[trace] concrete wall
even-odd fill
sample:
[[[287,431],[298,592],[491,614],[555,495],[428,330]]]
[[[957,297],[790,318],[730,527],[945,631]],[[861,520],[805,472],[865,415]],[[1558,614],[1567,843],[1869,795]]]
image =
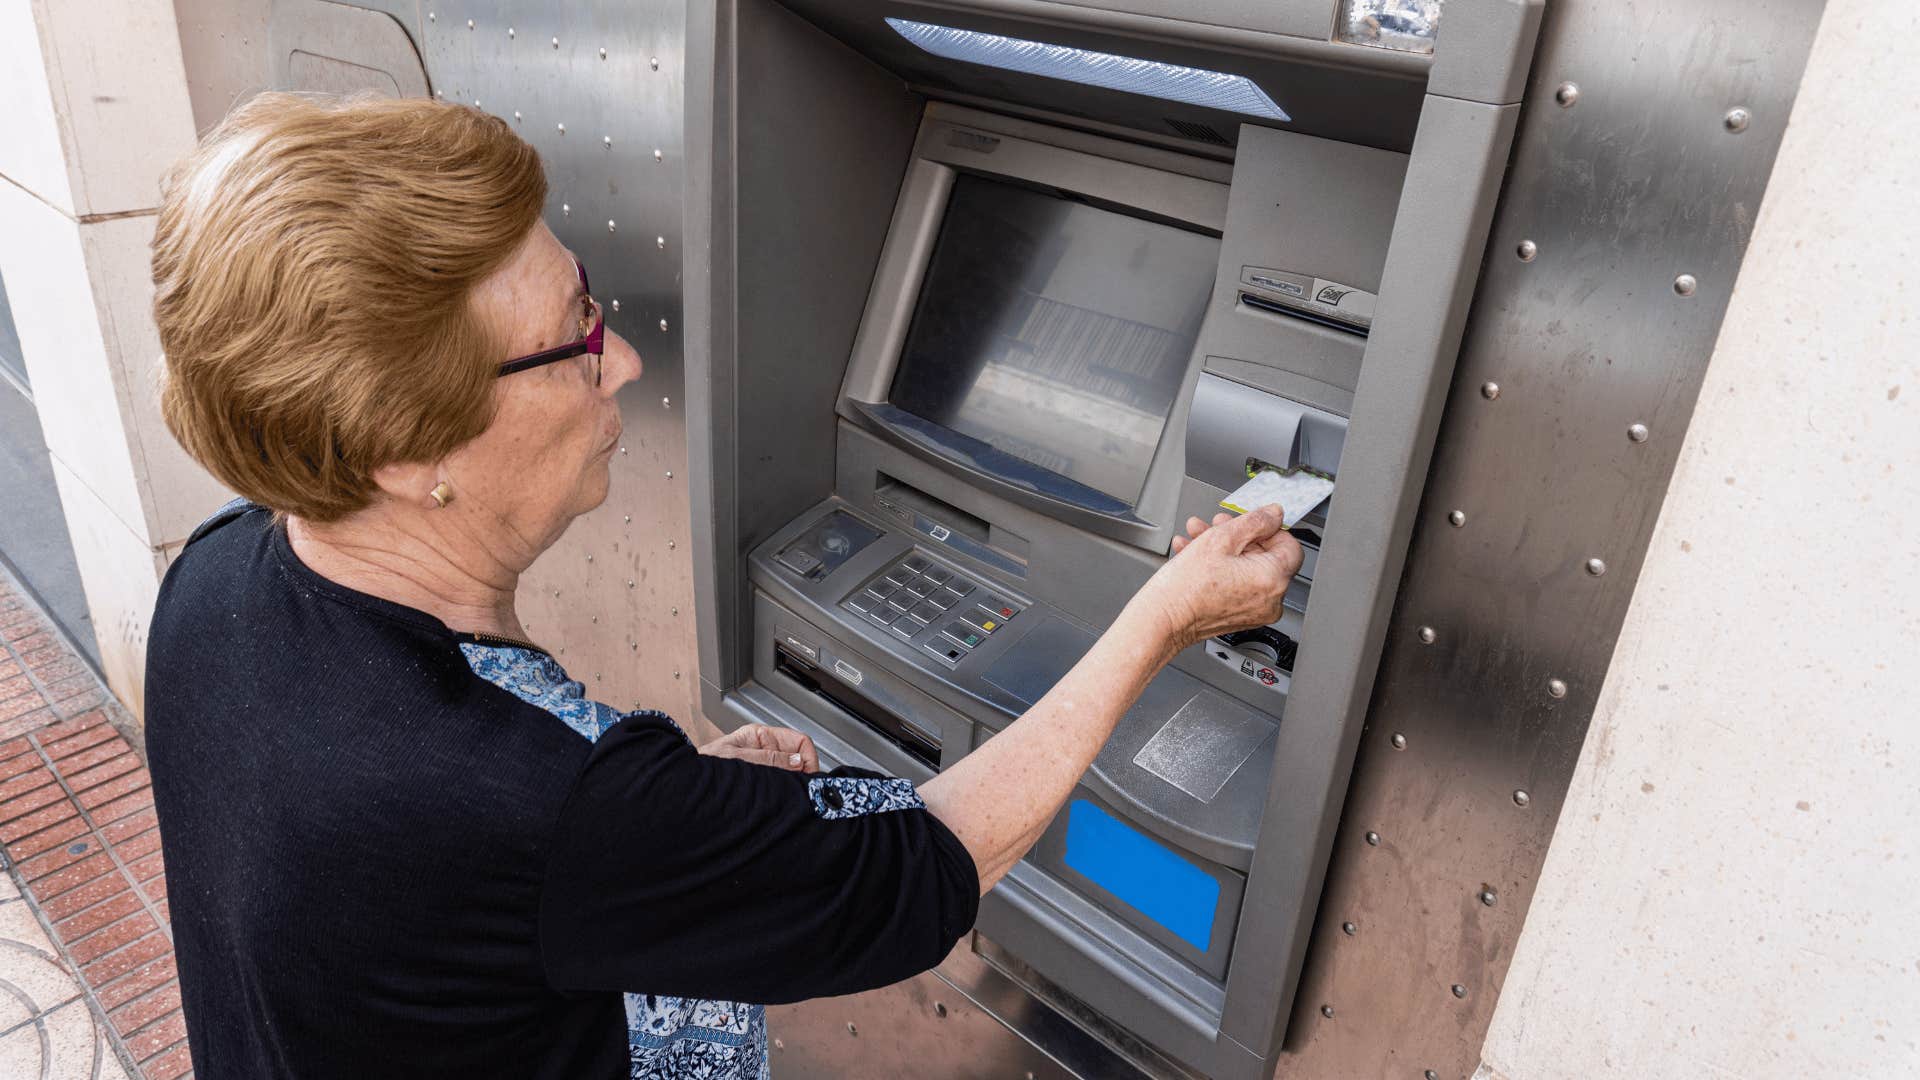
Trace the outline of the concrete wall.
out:
[[[1486,1075],[1522,1080],[1689,1077],[1920,1077],[1920,779],[1920,584],[1920,217],[1920,115],[1888,98],[1910,66],[1884,3],[1830,1],[1668,497],[1485,1047]]]
[[[162,359],[150,311],[149,250],[162,170],[192,145],[195,132],[173,8],[166,0],[123,0],[106,19],[92,5],[56,0],[0,1],[0,186],[0,261],[109,684],[136,713],[140,708],[146,629],[160,573],[196,523],[224,494],[174,443],[158,416],[155,377]]]

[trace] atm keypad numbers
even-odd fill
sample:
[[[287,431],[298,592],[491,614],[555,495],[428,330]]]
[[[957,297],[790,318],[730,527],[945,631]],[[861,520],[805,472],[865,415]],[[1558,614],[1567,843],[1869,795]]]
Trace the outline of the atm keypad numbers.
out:
[[[979,584],[916,553],[907,556],[867,583],[844,601],[843,606],[906,642],[918,643],[925,652],[950,667],[956,667],[994,632],[1021,612],[1022,606],[983,589]]]

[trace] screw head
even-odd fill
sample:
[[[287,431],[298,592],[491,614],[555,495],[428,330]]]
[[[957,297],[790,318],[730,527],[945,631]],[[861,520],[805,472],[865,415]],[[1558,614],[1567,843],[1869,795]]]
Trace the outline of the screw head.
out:
[[[1554,96],[1557,104],[1564,108],[1568,108],[1577,103],[1581,94],[1580,88],[1576,83],[1570,81],[1562,83],[1556,90]]]
[[[623,515],[623,522],[630,524],[632,519],[630,515]]]
[[[1649,430],[1645,424],[1635,423],[1629,426],[1627,433],[1631,442],[1638,443],[1645,443],[1649,437]]]
[[[661,400],[663,407],[670,407],[670,397],[663,397]]]
[[[615,221],[611,219],[607,223],[608,231],[611,233],[616,231],[617,225]]]
[[[1464,985],[1455,983],[1451,987],[1451,992],[1456,999],[1464,999],[1467,995],[1467,989]]]
[[[570,217],[571,208],[569,203],[563,203],[562,207],[563,217]]]
[[[613,299],[610,303],[611,310],[617,314],[621,309],[620,306],[620,301],[617,299]]]
[[[656,147],[653,151],[653,157],[656,162],[662,161],[664,156],[662,150]]]
[[[1726,131],[1737,134],[1746,130],[1751,120],[1751,113],[1746,107],[1734,107],[1727,112],[1723,118],[1723,125]]]
[[[649,63],[650,69],[656,71],[659,69],[660,63],[658,57],[650,57]]]
[[[943,1018],[948,1015],[948,1010],[944,1003],[936,1001],[933,1006],[933,1011],[937,1017]]]
[[[515,28],[509,27],[507,30],[507,36],[511,39],[516,37],[516,33]]]
[[[675,549],[677,545],[676,541],[670,539],[667,545],[670,550]]]
[[[593,562],[594,557],[591,553],[585,556],[586,561],[589,563]]]
[[[559,40],[556,36],[551,39],[551,45],[554,49],[558,49],[560,44]]]
[[[658,327],[660,331],[664,333],[669,331],[669,324],[668,320],[663,318],[664,319],[659,320]]]
[[[620,446],[620,453],[623,455],[627,454],[627,448],[624,446]]]
[[[1463,527],[1466,522],[1466,516],[1464,512],[1458,509],[1451,511],[1448,515],[1449,524],[1456,528]]]
[[[665,478],[669,479],[673,479],[673,471],[669,470],[665,472]]]
[[[1323,1017],[1330,1019],[1334,1017],[1334,1008],[1329,1004],[1323,1004],[1320,1008],[1320,1012]]]
[[[1523,807],[1529,806],[1531,801],[1530,793],[1521,788],[1513,793],[1512,798],[1516,806]]]
[[[1566,697],[1568,690],[1567,684],[1559,678],[1550,678],[1547,684],[1547,691],[1551,697],[1558,699]]]
[[[433,22],[437,21],[437,17],[435,13],[430,10],[427,15],[429,21]]]
[[[516,122],[522,121],[522,114],[519,110],[515,110],[513,115]]]
[[[1358,926],[1353,922],[1347,921],[1342,923],[1342,932],[1348,936],[1353,936],[1357,935]]]
[[[1394,733],[1390,739],[1390,743],[1395,750],[1404,750],[1408,744],[1404,733]]]
[[[1437,1072],[1432,1069],[1426,1069],[1423,1074],[1423,1080],[1439,1080]]]
[[[1501,392],[1501,388],[1497,382],[1487,381],[1481,388],[1481,392],[1483,397],[1489,400],[1497,400]]]
[[[475,29],[475,23],[473,19],[469,19],[466,24],[468,29],[471,30]]]
[[[774,1049],[784,1052],[785,1046],[783,1038],[775,1038],[773,1041]]]
[[[857,1036],[858,1033],[856,1025],[852,1022],[848,1022],[846,1025],[846,1029],[850,1036]]]
[[[564,135],[566,131],[566,128],[564,122],[559,122],[556,126],[559,134]]]
[[[603,60],[607,59],[607,50],[601,47],[598,51],[599,58]]]
[[[1428,626],[1421,626],[1418,631],[1418,639],[1424,644],[1433,644],[1437,639],[1437,633],[1434,627]]]
[[[610,149],[612,141],[610,135],[603,136],[603,146]]]
[[[1376,832],[1372,831],[1365,832],[1365,842],[1370,846],[1378,846],[1381,841],[1380,835]]]
[[[677,606],[675,606],[670,608],[670,615],[676,617],[678,614],[678,610]]]
[[[666,240],[664,236],[656,236],[656,248],[663,250],[666,246]]]
[[[1691,274],[1682,273],[1675,278],[1673,284],[1673,289],[1676,294],[1683,297],[1689,297],[1695,294],[1698,283],[1696,278]]]
[[[1527,239],[1518,243],[1516,250],[1516,255],[1522,262],[1532,262],[1538,255],[1538,246],[1534,241]]]
[[[1586,561],[1585,568],[1589,575],[1597,577],[1604,575],[1607,569],[1606,563],[1602,560],[1597,558],[1591,558]]]
[[[626,583],[626,587],[633,590],[636,586],[636,582],[630,579]]]
[[[1490,887],[1486,887],[1478,895],[1479,900],[1486,906],[1490,907],[1495,906],[1497,899],[1497,894],[1495,890]]]

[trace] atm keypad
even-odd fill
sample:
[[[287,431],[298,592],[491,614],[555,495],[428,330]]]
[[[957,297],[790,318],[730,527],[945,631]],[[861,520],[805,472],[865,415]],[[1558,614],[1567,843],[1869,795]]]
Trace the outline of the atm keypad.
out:
[[[885,570],[884,575],[846,601],[844,606],[885,627],[900,640],[919,641],[925,633],[924,648],[948,667],[956,666],[1005,622],[1022,612],[1021,605],[997,595],[980,591],[977,583],[920,555],[913,553]],[[937,632],[928,628],[944,620],[944,625]]]

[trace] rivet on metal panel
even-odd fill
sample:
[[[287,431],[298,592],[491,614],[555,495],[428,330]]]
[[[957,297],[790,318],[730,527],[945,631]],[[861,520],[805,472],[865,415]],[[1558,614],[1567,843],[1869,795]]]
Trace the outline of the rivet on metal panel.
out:
[[[662,403],[663,407],[670,407],[670,397],[662,397]]]
[[[473,103],[475,108],[477,109],[482,107],[482,103],[481,100],[476,98]]]
[[[1481,390],[1482,396],[1489,400],[1497,400],[1501,393],[1501,389],[1498,383],[1490,381],[1483,384]]]
[[[1514,791],[1512,798],[1516,806],[1525,807],[1530,805],[1531,797],[1529,793],[1523,789]]]
[[[563,202],[562,209],[563,217],[570,217],[571,209],[570,204]]]
[[[1734,107],[1727,112],[1723,119],[1723,126],[1729,133],[1740,133],[1748,128],[1751,118],[1751,112],[1746,107]]]
[[[1348,936],[1353,936],[1357,935],[1358,928],[1355,922],[1347,921],[1342,923],[1342,931]]]
[[[1433,644],[1437,639],[1437,632],[1432,626],[1421,626],[1418,631],[1418,638],[1424,644]]]
[[[1497,899],[1497,892],[1490,886],[1482,889],[1478,895],[1481,902],[1486,906],[1495,906]]]
[[[1407,739],[1403,733],[1394,733],[1391,737],[1390,742],[1393,748],[1397,750],[1404,750],[1407,745]]]
[[[1598,577],[1604,575],[1607,569],[1606,563],[1602,560],[1598,558],[1589,558],[1585,565],[1586,571],[1592,576]]]
[[[667,544],[669,549],[675,549],[677,545],[675,540],[670,539]]]
[[[510,26],[507,30],[507,36],[511,39],[516,38],[516,29]]]
[[[937,1017],[944,1018],[948,1015],[948,1010],[944,1003],[936,1001],[933,1005],[933,1011]]]
[[[678,612],[678,606],[670,607],[670,615],[677,618]]]
[[[560,45],[559,39],[556,37],[551,38],[551,45],[553,49],[558,49]]]
[[[588,554],[585,558],[588,563],[593,562],[593,554]]]
[[[1673,289],[1675,293],[1683,297],[1693,296],[1697,289],[1697,279],[1691,274],[1683,273],[1676,277],[1673,284]]]
[[[559,598],[561,594],[559,590],[554,590],[553,594],[554,598]]]
[[[609,233],[617,231],[617,225],[614,220],[610,219],[607,224]]]
[[[1533,240],[1523,240],[1517,245],[1516,254],[1519,259],[1524,262],[1532,262],[1538,254],[1538,246]]]
[[[657,71],[659,68],[659,61],[658,57],[651,57],[649,63],[651,69]]]
[[[1567,684],[1559,678],[1551,678],[1547,684],[1547,691],[1552,698],[1563,698],[1567,695],[1568,689]]]
[[[666,240],[664,236],[656,236],[656,247],[659,249],[664,250],[666,244]]]
[[[1464,512],[1456,509],[1450,512],[1448,516],[1448,520],[1451,525],[1456,528],[1463,527],[1466,522],[1466,516]]]
[[[661,162],[664,156],[662,150],[656,147],[653,152],[653,157],[656,162]]]
[[[1649,437],[1649,430],[1645,424],[1635,423],[1628,428],[1628,438],[1634,443],[1644,443]]]
[[[612,141],[610,134],[603,136],[603,147],[610,148]]]
[[[522,114],[519,110],[515,110],[513,114],[515,121],[518,122],[522,120]]]
[[[629,579],[626,583],[627,588],[634,589],[636,585],[635,581]]]
[[[1467,988],[1461,984],[1452,984],[1450,989],[1453,996],[1460,999],[1464,999],[1467,995]]]
[[[632,520],[631,515],[623,515],[623,522],[629,524],[630,524]]]
[[[598,50],[599,58],[603,60],[607,59],[607,50],[603,47]]]
[[[591,616],[590,619],[591,623],[597,624],[598,620],[598,616]]]
[[[468,29],[471,30],[475,29],[475,23],[473,19],[469,19],[466,24]]]
[[[780,1038],[773,1039],[774,1048],[779,1051],[784,1051],[785,1047],[784,1040]]]
[[[566,128],[564,122],[557,122],[557,130],[559,134],[564,135],[566,131]]]
[[[1439,1080],[1438,1073],[1432,1069],[1426,1069],[1423,1074],[1423,1080]]]
[[[1555,101],[1563,108],[1572,107],[1578,100],[1581,93],[1580,86],[1570,81],[1561,84],[1555,91]]]
[[[1370,846],[1378,846],[1381,841],[1379,834],[1373,831],[1368,831],[1365,835],[1365,842]]]
[[[663,318],[658,323],[659,330],[664,333],[669,331],[669,324],[668,320]]]
[[[617,298],[611,301],[611,310],[617,313],[620,311],[620,302]]]
[[[846,1027],[847,1031],[850,1036],[857,1036],[858,1033],[856,1025],[852,1022],[847,1022]]]
[[[597,683],[603,679],[600,673],[596,672],[594,675],[594,679]]]
[[[1323,1004],[1320,1008],[1321,1015],[1326,1018],[1331,1019],[1334,1015],[1334,1008],[1329,1004]]]
[[[630,641],[630,651],[638,651],[638,645],[637,641]]]
[[[430,22],[434,22],[438,20],[435,13],[431,11],[427,12],[427,17]]]
[[[671,470],[665,472],[665,479],[673,479],[673,474]]]
[[[625,446],[620,446],[620,452],[622,455],[626,455],[628,451]]]
[[[677,670],[673,672],[673,678],[678,680],[682,677],[680,671]]]

